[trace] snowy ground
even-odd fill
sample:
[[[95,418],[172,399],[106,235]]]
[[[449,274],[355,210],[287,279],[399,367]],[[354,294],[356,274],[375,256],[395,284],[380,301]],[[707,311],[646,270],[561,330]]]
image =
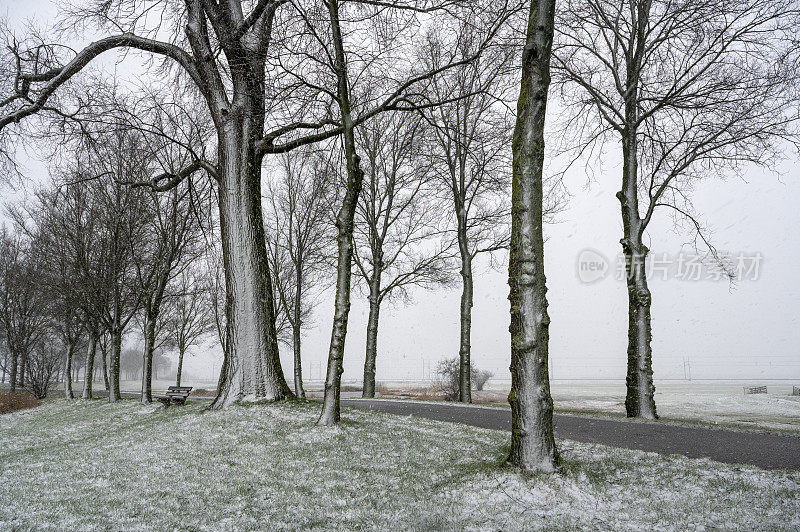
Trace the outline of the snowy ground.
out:
[[[787,382],[771,382],[764,383],[734,382],[661,382],[656,385],[656,402],[659,415],[665,419],[699,422],[745,428],[757,428],[800,433],[800,396],[791,396],[792,385]],[[553,385],[553,396],[559,410],[624,415],[624,383],[613,385],[598,383],[558,382]],[[744,393],[743,386],[754,386],[766,383],[769,393],[749,395]]]
[[[144,407],[131,400],[116,404],[57,399],[34,409],[0,416],[0,529],[175,529],[230,530],[295,528],[409,530],[450,529],[506,530],[621,529],[674,530],[730,529],[793,530],[800,528],[800,471],[763,471],[756,468],[560,441],[564,462],[563,475],[523,477],[500,465],[509,434],[458,425],[346,409],[339,429],[314,427],[318,404],[295,403],[234,407],[223,412],[203,411],[206,401],[194,400],[184,408]]]

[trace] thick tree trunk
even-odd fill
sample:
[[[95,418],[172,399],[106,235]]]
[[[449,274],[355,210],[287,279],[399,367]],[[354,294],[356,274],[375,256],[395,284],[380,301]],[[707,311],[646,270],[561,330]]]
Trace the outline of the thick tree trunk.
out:
[[[294,376],[294,390],[296,395],[301,398],[305,398],[302,376],[301,341],[301,319],[302,321],[301,310],[303,279],[301,262],[298,259],[296,270],[296,283],[295,302],[293,312],[292,330],[293,338]]]
[[[368,298],[370,307],[366,333],[366,349],[362,393],[362,397],[367,398],[375,398],[375,383],[376,367],[377,345],[379,322],[380,304],[381,306],[380,294],[381,272],[377,268],[369,284],[370,293]]]
[[[261,205],[261,173],[260,158],[255,155],[254,141],[260,137],[263,121],[258,125],[259,115],[251,116],[247,109],[232,109],[218,137],[219,206],[222,243],[226,282],[226,349],[218,387],[218,394],[211,408],[221,408],[238,401],[278,401],[292,395],[283,375],[278,352],[273,295],[267,257]]]
[[[97,339],[97,332],[90,332],[87,350],[85,368],[86,366],[86,376],[84,380],[84,386],[82,394],[82,398],[87,400],[92,399],[93,389],[94,361],[96,353]]]
[[[657,419],[656,407],[654,398],[655,388],[653,383],[650,316],[651,296],[646,279],[645,260],[649,249],[641,242],[644,229],[638,206],[638,151],[636,131],[627,130],[623,135],[623,179],[622,190],[616,194],[620,202],[624,237],[620,240],[626,260],[626,264],[629,312],[626,386],[627,390],[625,403],[627,416]],[[633,103],[628,111],[630,124],[635,120],[635,107]]]
[[[353,251],[353,222],[359,196],[363,182],[363,171],[360,166],[360,159],[357,154],[350,106],[349,87],[341,29],[339,23],[338,0],[327,0],[327,5],[330,17],[333,44],[335,49],[335,69],[337,76],[337,94],[342,123],[347,175],[347,183],[345,195],[336,220],[338,236],[337,284],[334,314],[322,411],[317,423],[321,425],[332,425],[338,423],[340,416],[340,401],[341,375],[343,371],[343,359],[350,303],[351,268]]]
[[[645,274],[644,262],[647,252],[646,247],[640,244],[638,252],[634,251],[626,252],[626,259],[631,265],[627,282],[629,310],[628,339],[628,362],[626,382],[627,390],[625,405],[627,417],[640,417],[648,419],[657,419],[656,407],[654,399],[655,387],[653,381],[651,339],[651,298]],[[635,265],[638,261],[642,265]]]
[[[461,258],[461,267],[460,274],[462,278],[462,291],[460,305],[459,383],[459,402],[471,403],[471,317],[474,294],[472,263],[472,256],[468,248],[466,229],[466,213],[459,212],[458,233],[459,247]]]
[[[554,441],[552,420],[553,408],[548,372],[549,317],[547,312],[546,281],[544,268],[543,197],[544,128],[548,89],[550,81],[549,68],[553,34],[555,0],[532,0],[527,29],[527,43],[523,51],[522,78],[513,143],[512,226],[509,261],[511,357],[512,384],[509,399],[512,411],[511,451],[508,459],[511,464],[525,471],[555,471],[559,466],[559,455]]]
[[[113,328],[110,332],[111,349],[109,371],[110,384],[109,397],[109,402],[115,402],[119,401],[121,397],[120,390],[120,361],[121,355],[122,333],[121,329]]]
[[[143,405],[152,403],[153,358],[155,346],[155,333],[156,321],[154,317],[150,316],[146,318],[144,334],[144,346],[142,366],[141,396],[140,400]]]
[[[179,356],[177,368],[176,381],[176,386],[181,386],[182,370],[183,363],[185,351],[185,348],[181,347],[179,350]]]
[[[74,353],[74,346],[72,342],[70,342],[67,347],[67,354],[65,364],[65,375],[71,376],[72,370],[72,361]],[[73,399],[74,397],[72,382],[72,378],[65,378],[65,397],[68,399]]]

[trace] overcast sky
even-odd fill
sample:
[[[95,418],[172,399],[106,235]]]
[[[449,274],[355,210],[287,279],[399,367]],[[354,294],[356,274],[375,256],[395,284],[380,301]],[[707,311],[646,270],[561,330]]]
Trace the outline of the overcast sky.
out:
[[[703,222],[713,230],[713,242],[743,264],[743,278],[732,287],[726,280],[692,280],[698,273],[692,261],[693,247],[684,245],[693,235],[675,233],[666,211],[651,224],[648,245],[659,264],[651,281],[655,378],[683,378],[687,359],[694,378],[777,378],[800,379],[800,323],[798,319],[800,284],[796,271],[800,262],[800,167],[797,155],[791,154],[775,173],[756,168],[746,169],[743,178],[711,179],[697,187],[692,199]],[[601,165],[593,163],[591,184],[582,168],[576,168],[565,178],[571,196],[567,210],[559,215],[559,223],[547,227],[546,264],[551,321],[550,355],[554,379],[597,378],[624,380],[627,337],[627,295],[624,281],[617,276],[621,231],[619,203],[613,194],[620,188],[619,154],[611,149]],[[450,290],[415,291],[413,305],[389,305],[381,313],[377,366],[377,380],[416,379],[426,377],[439,359],[458,356],[459,286]],[[474,365],[494,371],[499,378],[509,378],[509,313],[506,263],[498,271],[479,264],[476,272],[473,320],[472,353]],[[315,327],[304,336],[305,375],[317,379],[325,367],[332,320],[332,294],[325,295],[313,315]],[[361,379],[368,307],[359,292],[355,292],[348,330],[344,380]],[[49,0],[0,0],[0,10],[16,27],[29,16],[45,23],[56,11]],[[186,371],[207,376],[219,368],[217,348],[197,350],[195,358],[187,361]],[[46,168],[33,153],[24,160],[31,184],[46,179]],[[607,262],[606,276],[594,275],[587,264]],[[13,191],[4,185],[0,190],[4,199],[23,197],[24,190]],[[288,348],[283,358],[285,374],[291,375],[291,358]],[[698,272],[704,278],[709,272],[704,268]],[[585,267],[579,273],[579,257]]]

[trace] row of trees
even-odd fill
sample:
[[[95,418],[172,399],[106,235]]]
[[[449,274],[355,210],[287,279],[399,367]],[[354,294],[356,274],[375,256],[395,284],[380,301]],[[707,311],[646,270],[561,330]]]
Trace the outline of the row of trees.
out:
[[[174,161],[167,157],[153,157],[154,140],[136,131],[84,123],[82,128],[60,133],[64,148],[80,156],[56,167],[53,185],[40,191],[32,202],[10,211],[16,230],[14,236],[4,232],[3,262],[8,265],[0,278],[5,296],[0,313],[6,325],[7,364],[13,387],[18,366],[43,358],[35,353],[59,352],[63,354],[66,396],[73,397],[71,377],[74,357],[81,346],[85,350],[83,398],[91,398],[96,354],[101,347],[104,380],[111,399],[118,400],[123,337],[135,325],[143,338],[142,375],[142,400],[150,403],[154,352],[165,346],[179,353],[178,380],[185,351],[210,329],[211,283],[199,263],[204,251],[202,203],[209,193],[188,181],[165,193],[128,185],[156,171],[167,172]],[[57,372],[52,373],[40,383],[44,390]],[[64,351],[53,348],[60,342]]]
[[[628,261],[629,342],[626,408],[629,416],[655,417],[650,318],[651,295],[645,274],[645,232],[659,207],[673,210],[721,262],[691,204],[691,189],[699,179],[742,169],[743,163],[770,164],[797,135],[798,6],[791,0],[736,0],[719,4],[693,0],[617,0],[504,2],[413,0],[397,2],[374,1],[188,0],[179,5],[116,0],[72,8],[64,22],[91,26],[104,35],[76,53],[36,35],[7,37],[0,137],[6,168],[13,168],[13,149],[25,135],[58,139],[55,155],[64,161],[56,190],[17,220],[32,248],[62,211],[81,231],[62,230],[51,238],[62,253],[38,253],[49,260],[83,261],[79,269],[65,266],[59,297],[73,306],[88,339],[87,369],[101,328],[111,336],[110,397],[118,399],[120,339],[130,323],[140,321],[145,341],[142,399],[148,400],[152,353],[160,338],[162,307],[172,294],[193,293],[199,279],[174,289],[176,276],[202,262],[224,356],[214,409],[244,400],[278,400],[303,393],[301,338],[325,269],[335,272],[334,316],[320,425],[337,424],[353,265],[370,303],[364,371],[364,396],[373,396],[381,302],[405,295],[409,286],[429,287],[461,278],[459,399],[469,403],[471,315],[475,256],[508,248],[511,313],[512,462],[525,469],[557,468],[547,367],[549,321],[544,270],[544,219],[559,206],[559,186],[545,178],[545,120],[552,76],[561,104],[548,151],[559,161],[592,160],[605,143],[618,140],[623,157],[621,190],[622,246]],[[101,75],[84,77],[97,57],[112,49],[145,53],[166,83],[160,87],[121,91]],[[282,339],[294,349],[294,395],[288,386],[277,354]],[[271,168],[265,206],[262,197],[262,169]],[[85,214],[98,201],[100,216]]]

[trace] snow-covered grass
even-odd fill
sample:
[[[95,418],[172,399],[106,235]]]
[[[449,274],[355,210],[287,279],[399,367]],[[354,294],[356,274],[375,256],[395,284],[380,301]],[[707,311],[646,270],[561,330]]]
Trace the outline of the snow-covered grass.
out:
[[[800,396],[790,396],[792,388],[790,382],[767,382],[769,393],[749,395],[744,393],[743,386],[754,386],[765,382],[656,382],[656,402],[659,415],[665,420],[687,421],[720,426],[800,433]],[[624,383],[555,382],[551,388],[557,410],[624,416],[625,412],[624,406],[625,390]]]
[[[511,530],[616,529],[679,530],[711,528],[733,529],[796,530],[800,527],[800,471],[771,471],[566,441],[559,442],[564,460],[563,474],[524,477],[501,465],[508,439],[507,433],[433,421],[345,409],[341,426],[332,429],[313,426],[320,406],[301,402],[233,407],[223,412],[203,410],[207,402],[194,400],[184,407],[144,407],[131,400],[116,403],[49,400],[38,408],[0,416],[0,530],[11,529],[139,529],[268,530],[302,528],[399,530],[460,529]]]

